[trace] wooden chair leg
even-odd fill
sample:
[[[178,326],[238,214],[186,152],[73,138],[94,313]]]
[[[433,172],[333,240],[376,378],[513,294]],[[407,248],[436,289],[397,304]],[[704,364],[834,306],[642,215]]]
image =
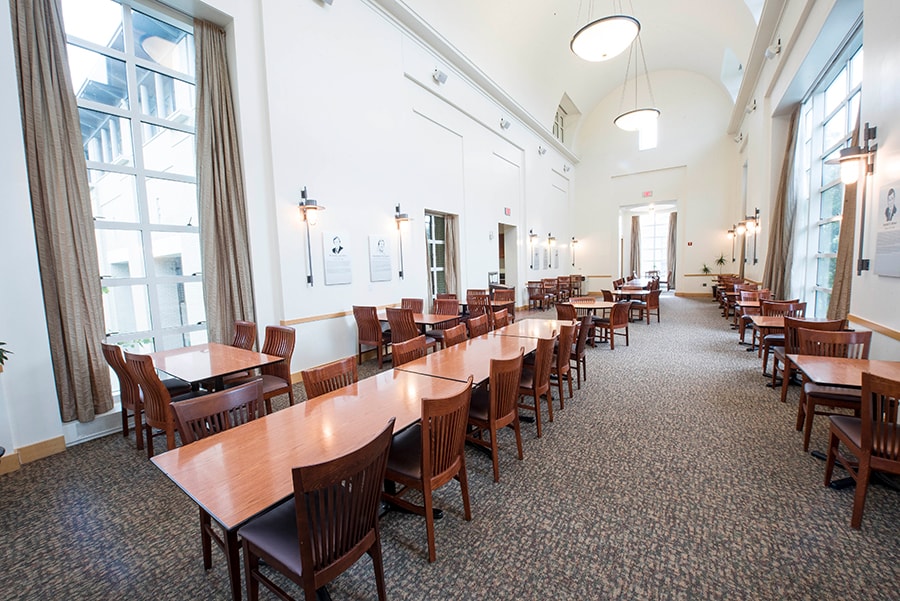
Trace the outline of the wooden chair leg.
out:
[[[824,484],[826,487],[830,485],[839,445],[839,439],[833,430],[830,435],[830,441],[829,445],[824,478]]]
[[[856,487],[851,522],[851,528],[859,529],[861,525],[861,521],[864,509],[867,491],[871,472],[870,465],[866,462],[861,461],[858,469],[856,480]]]
[[[424,503],[424,516],[426,520],[426,526],[429,562],[434,562],[436,559],[434,526],[434,518],[432,508],[433,503],[432,492],[426,485],[422,490]]]
[[[386,592],[381,544],[380,539],[380,535],[376,529],[376,539],[368,552],[372,560],[375,573],[377,593],[379,601],[386,601]]]
[[[494,482],[499,482],[499,464],[498,451],[497,432],[493,427],[490,431],[491,443],[491,452],[493,467]]]
[[[461,493],[464,507],[464,516],[466,521],[471,521],[471,511],[466,468],[464,455],[462,456],[459,474],[456,477],[460,484]]]

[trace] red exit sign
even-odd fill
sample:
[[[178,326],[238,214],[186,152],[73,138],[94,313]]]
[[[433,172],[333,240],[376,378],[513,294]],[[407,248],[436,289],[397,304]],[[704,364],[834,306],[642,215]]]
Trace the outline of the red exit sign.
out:
[[[505,216],[511,216],[511,208],[506,207],[505,209],[504,207],[504,212]]]
[[[653,192],[651,191],[646,191],[642,192],[642,197],[645,198],[649,198],[653,196]]]

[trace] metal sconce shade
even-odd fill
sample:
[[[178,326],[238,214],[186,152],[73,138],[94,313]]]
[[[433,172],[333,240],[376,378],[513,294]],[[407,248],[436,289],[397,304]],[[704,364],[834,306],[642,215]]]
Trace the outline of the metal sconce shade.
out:
[[[399,278],[404,280],[404,266],[403,251],[402,238],[401,223],[410,221],[411,219],[407,213],[402,213],[399,202],[395,208],[395,214],[394,216],[398,231],[399,253]]]
[[[633,17],[625,15],[610,15],[590,22],[575,33],[570,43],[570,48],[574,54],[585,60],[592,62],[598,62],[608,60],[622,53],[633,41],[640,31],[640,22]]]
[[[579,241],[573,236],[571,239],[571,243],[572,251],[571,249],[572,264],[573,268],[575,265],[575,248]]]
[[[877,128],[866,123],[862,130],[863,142],[861,146],[852,146],[840,150],[839,158],[826,160],[825,164],[839,164],[841,168],[841,180],[846,185],[855,183],[859,180],[860,166],[860,160],[864,161],[866,175],[874,173],[874,156],[877,150],[877,144],[872,143],[876,136]]]
[[[315,225],[316,219],[316,214],[320,211],[326,210],[324,206],[318,204],[316,200],[308,198],[307,188],[305,186],[301,191],[301,201],[298,205],[304,220],[306,231],[307,261],[307,285],[313,286],[313,270],[311,252],[311,241],[310,226]]]
[[[530,267],[530,268],[534,270],[534,254],[533,250],[534,240],[539,236],[533,232],[533,229],[530,229],[528,234],[529,242]]]

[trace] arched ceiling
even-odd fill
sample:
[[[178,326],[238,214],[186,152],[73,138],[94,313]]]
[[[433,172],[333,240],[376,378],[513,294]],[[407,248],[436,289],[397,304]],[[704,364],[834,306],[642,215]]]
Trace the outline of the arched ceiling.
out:
[[[719,84],[732,100],[736,97],[744,64],[751,49],[763,0],[632,0],[625,2],[578,0],[394,0],[421,19],[525,108],[536,120],[549,126],[563,94],[567,94],[581,114],[587,114],[605,97],[623,85],[629,51],[609,61],[597,63],[586,62],[572,54],[568,47],[573,33],[591,20],[614,13],[614,4],[641,21],[641,39],[652,84],[653,71],[677,70],[696,72]]]

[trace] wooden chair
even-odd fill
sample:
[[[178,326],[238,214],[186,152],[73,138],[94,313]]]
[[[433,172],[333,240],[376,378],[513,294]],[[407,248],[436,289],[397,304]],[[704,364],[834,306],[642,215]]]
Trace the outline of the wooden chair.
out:
[[[469,294],[467,297],[467,314],[464,319],[464,321],[485,315],[490,320],[491,309],[490,304],[490,297],[486,294]]]
[[[518,408],[527,410],[534,411],[536,427],[538,437],[542,437],[541,410],[541,397],[546,395],[547,399],[549,420],[553,422],[553,412],[552,395],[550,391],[550,373],[553,356],[553,349],[556,339],[556,332],[552,332],[551,338],[542,338],[538,339],[535,355],[535,362],[533,366],[523,366],[519,386],[519,398]],[[530,396],[534,399],[532,404],[525,404],[521,398],[525,396]]]
[[[392,355],[393,367],[397,367],[414,360],[426,356],[427,352],[427,342],[425,334],[402,342],[395,342],[392,346]]]
[[[436,299],[443,300],[447,300],[451,299],[453,300],[457,300],[457,294],[455,293],[440,293],[436,294]]]
[[[631,301],[631,313],[637,312],[637,319],[642,320],[646,315],[646,321],[649,326],[650,322],[650,316],[655,313],[658,323],[660,323],[660,297],[661,291],[657,288],[651,290],[646,297],[646,301]]]
[[[170,408],[175,417],[176,424],[183,444],[189,444],[195,441],[253,420],[260,416],[263,403],[262,379],[256,379],[244,384],[191,399],[171,403]],[[215,541],[224,554],[228,552],[223,536],[212,526],[211,515],[200,505],[199,514],[201,529],[201,544],[204,567],[207,571],[212,567],[211,542]]]
[[[578,319],[577,310],[573,304],[567,302],[565,303],[557,303],[556,308],[557,320],[568,321],[574,321]]]
[[[260,368],[262,379],[265,405],[267,414],[272,412],[271,399],[284,394],[288,395],[290,406],[295,404],[290,368],[292,355],[294,350],[296,331],[290,327],[270,325],[266,327],[262,353],[279,356],[284,360]]]
[[[352,566],[366,552],[372,559],[379,601],[385,601],[386,597],[378,515],[382,487],[394,423],[393,417],[382,431],[360,448],[340,457],[320,464],[292,468],[294,496],[275,508],[254,518],[238,531],[243,540],[244,564],[248,600],[255,601],[259,598],[259,583],[263,584],[282,599],[291,599],[288,593],[260,570],[260,559],[302,588],[307,601],[316,600],[316,591]]]
[[[900,475],[900,426],[897,422],[900,399],[900,382],[877,376],[867,372],[862,374],[860,417],[840,416],[830,416],[830,439],[824,479],[825,487],[830,485],[835,461],[839,462],[855,481],[856,485],[851,521],[851,528],[860,528],[871,472],[876,470]],[[839,452],[839,443],[844,445],[853,457],[852,461]]]
[[[602,288],[601,292],[604,302],[615,302],[615,298],[611,290],[603,289]],[[617,290],[621,289],[621,287],[618,287]]]
[[[466,324],[460,323],[455,326],[444,331],[444,348],[448,348],[468,339],[467,333]]]
[[[567,302],[571,295],[571,281],[569,276],[557,276],[557,294],[559,302]]]
[[[593,321],[595,328],[600,334],[600,342],[608,341],[610,342],[610,349],[614,351],[615,339],[616,335],[625,336],[626,346],[629,346],[629,314],[631,305],[631,301],[620,301],[615,303],[610,313],[608,318],[602,317],[595,317]],[[620,333],[619,330],[624,330],[624,333]]]
[[[839,408],[852,410],[856,416],[860,416],[860,389],[855,389],[815,384],[804,379],[799,402],[796,426],[796,430],[804,429],[804,451],[808,451],[814,415],[841,415],[832,411],[816,411],[819,406],[835,409]],[[822,331],[799,328],[798,333],[800,354],[807,355],[867,359],[872,336],[872,331]]]
[[[483,314],[476,317],[472,317],[466,322],[469,330],[469,338],[474,338],[486,334],[490,331],[490,326],[489,319],[487,314]]]
[[[805,314],[806,302],[799,302],[761,301],[761,314],[764,316],[786,316],[798,318],[803,318]],[[778,346],[784,346],[784,332],[761,334],[760,345],[758,352],[758,356],[762,356],[762,367],[764,376],[768,376],[767,370],[768,358],[772,348]]]
[[[329,392],[345,387],[358,381],[358,368],[354,357],[349,357],[301,371],[301,376],[308,400]]]
[[[551,376],[555,376],[557,381],[560,398],[560,410],[564,409],[564,393],[563,380],[567,380],[570,399],[574,395],[571,378],[570,357],[576,333],[577,325],[573,323],[570,325],[561,325],[559,333],[559,338],[556,352],[551,362]],[[552,402],[552,394],[548,399]]]
[[[582,276],[574,274],[569,276],[570,280],[570,291],[572,296],[580,296],[582,292],[581,289],[582,280]]]
[[[515,321],[515,311],[516,293],[515,289],[496,289],[494,292],[494,301],[511,303],[508,308],[510,324]]]
[[[236,320],[234,326],[234,334],[231,346],[247,350],[252,350],[256,343],[257,337],[257,328],[256,323],[248,321]]]
[[[546,303],[550,306],[554,305],[558,300],[558,283],[556,278],[542,278],[541,283],[544,296]]]
[[[779,371],[779,362],[781,366],[782,378],[781,395],[781,402],[786,402],[787,389],[793,374],[793,366],[787,355],[800,353],[799,328],[824,331],[841,331],[844,326],[844,320],[832,320],[818,321],[784,316],[784,334],[785,342],[784,346],[773,347],[773,369],[771,385],[774,389],[777,385],[777,375]]]
[[[496,330],[501,328],[507,326],[509,322],[508,313],[507,309],[501,309],[493,312],[493,329]]]
[[[466,441],[490,450],[492,459],[494,481],[499,482],[498,432],[506,427],[512,428],[515,435],[519,460],[523,459],[522,443],[517,400],[519,396],[523,365],[524,348],[521,348],[518,355],[504,359],[491,359],[490,376],[487,391],[483,386],[477,388],[473,394],[468,416],[469,431]],[[484,438],[485,432],[489,438]]]
[[[419,423],[405,429],[394,436],[391,444],[385,478],[404,487],[394,493],[383,493],[383,499],[408,511],[425,516],[429,563],[436,560],[433,503],[433,492],[455,479],[459,482],[463,501],[464,516],[467,521],[471,520],[471,515],[464,450],[466,437],[466,427],[472,390],[472,375],[468,379],[455,393],[441,398],[423,398],[421,402],[421,419]],[[424,507],[407,501],[401,497],[410,490],[419,490],[424,500]]]
[[[586,314],[580,318],[576,340],[569,357],[570,366],[575,368],[576,372],[578,389],[581,389],[582,376],[586,382],[586,343],[592,327],[592,315]]]
[[[412,309],[394,308],[388,307],[386,312],[391,332],[391,339],[392,345],[418,337],[421,333],[415,322]],[[426,336],[425,341],[427,347],[433,350],[437,348],[437,342],[434,338]]]
[[[153,437],[159,435],[166,435],[166,449],[170,450],[176,447],[175,434],[176,428],[174,416],[170,408],[173,398],[166,386],[160,379],[150,356],[125,352],[125,360],[140,388],[144,412],[144,433],[148,458],[154,456]],[[202,393],[187,392],[189,393],[174,397],[174,400],[183,400]]]
[[[660,285],[665,284],[667,292],[668,291],[672,290],[674,286],[673,275],[673,271],[669,270],[664,280],[662,278],[659,282]]]
[[[401,298],[401,308],[406,309],[410,309],[414,313],[424,313],[424,300],[420,298]]]
[[[123,437],[128,437],[130,432],[129,421],[129,411],[133,417],[136,447],[140,451],[144,448],[143,407],[143,398],[136,376],[125,360],[121,347],[115,344],[101,343],[102,352],[106,361],[115,374],[119,382],[122,428]],[[178,396],[191,392],[191,384],[174,378],[169,378],[161,380],[171,396]]]
[[[528,296],[529,309],[538,309],[545,310],[545,299],[542,287],[540,281],[531,281],[527,283],[526,288]]]
[[[433,313],[440,315],[450,315],[457,316],[457,318],[437,325],[434,329],[426,331],[426,336],[435,339],[438,345],[442,347],[446,346],[444,341],[445,331],[459,324],[459,302],[455,299],[436,299],[433,304]]]
[[[357,327],[358,345],[357,362],[361,365],[363,351],[376,350],[378,361],[378,369],[380,370],[387,352],[387,348],[391,340],[391,333],[382,331],[381,325],[377,315],[377,308],[373,306],[353,306],[353,312]]]

